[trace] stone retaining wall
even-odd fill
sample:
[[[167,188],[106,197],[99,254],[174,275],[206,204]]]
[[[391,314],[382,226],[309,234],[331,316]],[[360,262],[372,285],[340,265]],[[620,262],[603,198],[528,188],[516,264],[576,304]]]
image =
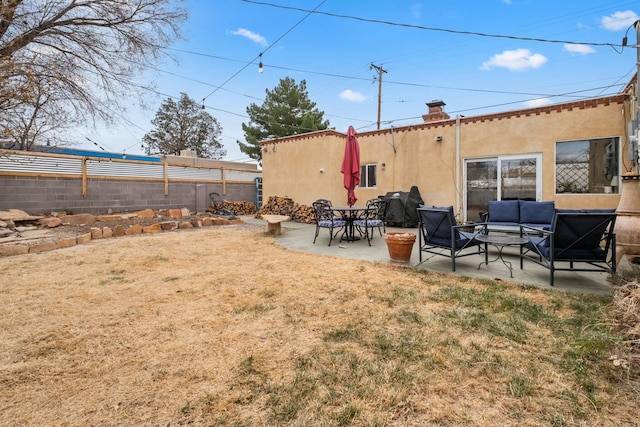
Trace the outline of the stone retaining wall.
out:
[[[205,216],[201,217],[184,218],[173,220],[163,220],[156,223],[146,225],[138,224],[127,225],[119,224],[112,226],[91,226],[89,230],[74,236],[65,236],[61,233],[56,233],[28,243],[24,242],[13,242],[0,244],[0,257],[44,252],[88,243],[94,240],[142,234],[147,234],[214,226],[220,225],[243,224],[242,220],[238,218],[232,219]]]

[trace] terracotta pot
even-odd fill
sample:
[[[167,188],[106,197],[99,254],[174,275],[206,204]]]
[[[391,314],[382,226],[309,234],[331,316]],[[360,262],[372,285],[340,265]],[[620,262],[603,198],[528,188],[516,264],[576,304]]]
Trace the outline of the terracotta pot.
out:
[[[628,173],[622,176],[621,193],[619,204],[616,210],[617,216],[615,225],[616,241],[616,257],[618,264],[622,256],[626,255],[628,260],[633,263],[640,263],[640,176],[633,173]]]
[[[390,258],[394,262],[408,263],[410,260],[413,246],[416,239],[416,234],[405,232],[386,232],[385,237]]]

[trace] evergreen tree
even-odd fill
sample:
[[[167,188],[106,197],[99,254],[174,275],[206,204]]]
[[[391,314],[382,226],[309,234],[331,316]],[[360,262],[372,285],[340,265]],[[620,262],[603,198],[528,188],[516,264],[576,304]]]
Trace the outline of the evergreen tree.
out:
[[[182,150],[188,149],[194,151],[198,157],[220,159],[226,155],[226,151],[219,141],[222,129],[217,120],[203,109],[193,100],[182,92],[177,104],[172,98],[165,99],[152,122],[156,128],[143,137],[143,141],[147,146],[147,153],[156,152],[162,154],[179,155]]]
[[[266,97],[262,107],[252,103],[246,110],[251,120],[249,124],[242,123],[242,128],[245,133],[246,144],[238,141],[241,151],[253,159],[261,162],[262,153],[259,144],[262,140],[306,133],[318,130],[328,129],[329,121],[323,121],[324,112],[318,110],[315,103],[309,99],[304,79],[297,85],[294,79],[287,77],[280,80],[279,85],[272,91],[266,90]]]

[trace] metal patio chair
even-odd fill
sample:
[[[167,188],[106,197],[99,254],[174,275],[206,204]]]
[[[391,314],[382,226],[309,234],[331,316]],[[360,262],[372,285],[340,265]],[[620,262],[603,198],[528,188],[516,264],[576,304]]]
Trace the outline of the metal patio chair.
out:
[[[520,260],[520,267],[523,268],[523,261],[527,259],[548,269],[550,276],[550,285],[554,287],[554,272],[559,271],[576,271],[585,272],[590,271],[616,273],[616,242],[614,230],[616,213],[614,209],[588,209],[586,210],[557,210],[554,215],[550,230],[542,230],[526,226],[521,226],[521,234],[528,239],[527,243],[521,247]],[[574,265],[578,263],[587,264],[579,269]]]
[[[329,230],[329,247],[333,239],[337,236],[340,231],[344,231],[345,226],[347,224],[345,220],[335,216],[331,204],[325,200],[318,200],[312,203],[313,208],[316,219],[316,229],[313,243],[315,243],[321,228],[325,228]]]

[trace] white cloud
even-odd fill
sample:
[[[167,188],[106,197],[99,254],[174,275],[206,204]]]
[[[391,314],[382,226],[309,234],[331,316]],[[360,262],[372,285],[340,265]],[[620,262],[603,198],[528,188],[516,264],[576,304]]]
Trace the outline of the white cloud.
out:
[[[230,34],[237,35],[244,37],[265,47],[268,46],[266,39],[264,37],[249,30],[241,28],[237,29],[239,30],[233,31]]]
[[[512,2],[512,0],[502,0],[503,2],[504,3],[510,5]]]
[[[547,58],[543,55],[539,54],[533,54],[527,49],[518,49],[510,51],[504,51],[503,53],[494,55],[487,61],[483,62],[481,69],[487,70],[494,67],[502,67],[514,71],[520,71],[532,68],[538,68],[547,62]]]
[[[616,12],[609,16],[602,17],[601,24],[602,28],[607,30],[614,31],[624,30],[630,27],[633,23],[639,19],[638,15],[634,12],[630,10],[626,11],[620,11]]]
[[[564,44],[564,50],[568,51],[569,52],[583,54],[589,54],[597,52],[591,47],[587,45],[582,44],[578,44],[566,43],[568,44]]]
[[[355,102],[361,102],[366,101],[367,97],[360,93],[352,90],[350,89],[346,89],[340,93],[339,97],[344,100]]]
[[[525,106],[528,108],[533,108],[545,106],[553,103],[552,102],[549,98],[537,98],[535,99],[524,102]]]
[[[417,3],[411,6],[411,12],[412,16],[416,18],[420,18],[422,16],[423,4],[421,3]]]

